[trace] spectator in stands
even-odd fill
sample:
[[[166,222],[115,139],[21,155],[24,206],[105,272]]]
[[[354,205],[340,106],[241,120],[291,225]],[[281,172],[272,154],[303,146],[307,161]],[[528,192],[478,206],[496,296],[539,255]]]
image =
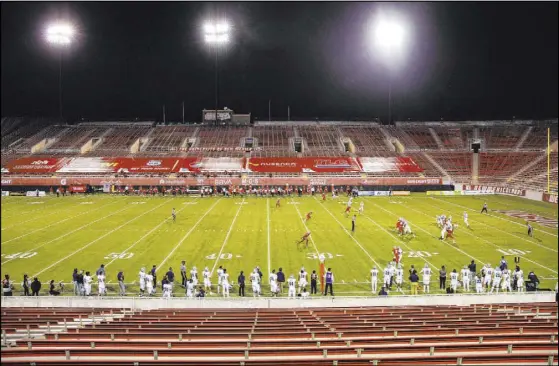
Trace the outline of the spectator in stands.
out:
[[[180,270],[181,274],[182,282],[181,281],[182,286],[186,287],[187,278],[186,271],[186,261],[182,260],[184,261],[181,261]]]
[[[29,279],[27,274],[24,274],[23,281],[22,285],[24,290],[24,296],[28,296],[30,295],[29,290]]]
[[[60,295],[60,291],[55,290],[55,286],[54,282],[56,281],[52,280],[51,280],[49,284],[50,288],[49,290],[49,294],[52,296],[56,296]]]
[[[239,291],[239,296],[245,297],[245,278],[244,273],[245,272],[241,271],[238,277]]]
[[[77,296],[79,295],[79,289],[77,279],[78,273],[78,269],[76,268],[74,268],[72,276],[74,288],[74,295]]]
[[[124,276],[123,272],[124,271],[120,270],[117,275],[117,278],[119,286],[119,296],[124,296],[126,295],[125,291]]]
[[[281,293],[283,292],[283,284],[285,281],[285,276],[283,272],[282,273],[282,268],[280,267],[278,272],[277,275],[277,281],[279,285],[280,294]]]
[[[383,285],[379,293],[379,296],[386,296],[389,294],[386,291],[386,287]]]
[[[409,276],[409,278],[411,285],[411,295],[417,295],[418,293],[418,285],[419,277],[415,271]]]
[[[440,270],[439,269],[440,287],[441,290],[445,290],[446,288],[446,277],[447,273],[445,267],[446,266],[442,266]]]
[[[13,291],[14,287],[9,275],[10,274],[6,274],[5,277],[6,278],[2,281],[3,295],[4,296],[13,296]]]
[[[475,262],[473,259],[468,267],[468,268],[470,272],[470,279],[472,282],[472,284],[474,284],[477,271],[476,273],[476,271],[477,267]]]
[[[39,296],[39,292],[41,288],[41,283],[36,276],[31,284],[32,296]]]

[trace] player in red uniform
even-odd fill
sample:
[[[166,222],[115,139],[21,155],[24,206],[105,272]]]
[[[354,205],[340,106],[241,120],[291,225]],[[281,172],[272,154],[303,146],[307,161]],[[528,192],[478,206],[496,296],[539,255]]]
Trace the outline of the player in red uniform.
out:
[[[306,215],[306,220],[304,221],[308,222],[310,220],[313,213],[312,210],[310,213],[309,211]]]
[[[402,251],[400,247],[393,246],[393,261],[397,262],[396,263],[396,264],[400,264],[401,259],[402,255]]]
[[[322,200],[325,201],[326,199],[326,194],[324,191],[322,194]]]
[[[311,234],[311,233],[309,230],[308,232],[304,234],[301,240],[297,242],[297,246],[302,243],[305,242],[307,248],[308,248],[308,244],[309,238]]]
[[[276,202],[276,208],[279,208],[280,206],[280,199],[278,198]]]
[[[399,234],[402,234],[403,232],[403,224],[401,220],[399,219],[396,224],[396,228],[397,228]]]

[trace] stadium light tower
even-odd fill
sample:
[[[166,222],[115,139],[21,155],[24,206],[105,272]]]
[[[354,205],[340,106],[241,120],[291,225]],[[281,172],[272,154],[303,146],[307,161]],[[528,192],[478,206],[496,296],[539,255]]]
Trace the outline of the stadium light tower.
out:
[[[215,123],[218,124],[218,61],[219,49],[229,43],[230,39],[230,34],[231,26],[227,21],[219,21],[215,20],[207,22],[204,26],[204,39],[206,43],[214,48],[215,56]]]
[[[72,24],[65,22],[58,22],[48,25],[45,32],[45,38],[48,43],[59,50],[59,108],[60,118],[62,122],[63,116],[62,89],[62,62],[63,50],[69,47],[74,40],[75,34],[75,29]]]
[[[399,63],[401,55],[404,49],[406,37],[406,32],[403,24],[395,20],[387,18],[381,18],[375,25],[374,30],[374,41],[375,47],[379,54],[379,56],[383,58],[388,67],[389,90],[388,95],[389,123],[391,123],[392,114],[391,99],[392,68]]]

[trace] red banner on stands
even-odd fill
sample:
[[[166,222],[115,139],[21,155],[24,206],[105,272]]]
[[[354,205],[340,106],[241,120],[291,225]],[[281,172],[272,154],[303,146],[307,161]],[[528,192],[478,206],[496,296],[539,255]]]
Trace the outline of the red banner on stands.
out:
[[[335,158],[329,157],[314,157],[312,158],[250,158],[248,163],[247,170],[254,172],[278,173],[323,172],[360,172],[361,170],[358,164],[353,158],[345,157],[339,157]]]
[[[543,193],[542,201],[543,200],[544,202],[555,203],[553,204],[558,204],[558,195],[556,194]]]
[[[71,185],[69,189],[70,192],[78,193],[82,193],[86,192],[86,186],[84,185]]]
[[[2,168],[2,173],[47,173],[56,171],[67,159],[51,158],[38,158],[23,158],[12,160],[5,164]]]
[[[117,171],[132,173],[166,173],[177,172],[182,159],[178,158],[117,158],[112,160],[116,163]]]
[[[463,191],[477,191],[487,193],[492,193],[512,195],[519,196],[525,196],[526,194],[525,190],[512,188],[508,187],[500,187],[481,185],[463,185]]]

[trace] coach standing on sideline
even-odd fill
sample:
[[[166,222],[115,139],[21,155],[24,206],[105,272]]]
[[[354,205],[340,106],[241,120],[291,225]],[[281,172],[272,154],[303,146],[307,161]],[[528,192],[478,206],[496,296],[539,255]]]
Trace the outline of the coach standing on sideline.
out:
[[[186,288],[187,282],[186,267],[186,263],[183,259],[183,261],[181,261],[180,269],[182,280],[181,285]]]
[[[239,291],[239,296],[245,297],[245,277],[243,273],[243,271],[241,271],[238,277]]]
[[[353,215],[352,220],[352,228],[351,230],[353,234],[355,231],[356,215]]]
[[[331,268],[328,268],[328,269],[324,277],[325,277],[325,289],[324,296],[326,296],[328,292],[328,289],[330,289],[330,295],[333,296],[334,296],[333,292],[333,288],[334,276],[332,272],[331,273]]]
[[[120,270],[117,275],[117,278],[119,286],[119,296],[124,296],[126,295],[125,290],[124,279],[124,275],[122,270]]]
[[[279,285],[279,289],[280,293],[283,293],[283,283],[285,283],[285,276],[283,272],[282,273],[282,268],[279,268],[279,270],[277,274],[277,281]]]
[[[470,278],[472,286],[474,285],[477,271],[476,272],[477,268],[475,261],[473,259],[468,267],[470,272]]]
[[[440,285],[440,289],[444,290],[445,288],[446,290],[446,271],[445,266],[442,266],[440,270],[439,271]]]

